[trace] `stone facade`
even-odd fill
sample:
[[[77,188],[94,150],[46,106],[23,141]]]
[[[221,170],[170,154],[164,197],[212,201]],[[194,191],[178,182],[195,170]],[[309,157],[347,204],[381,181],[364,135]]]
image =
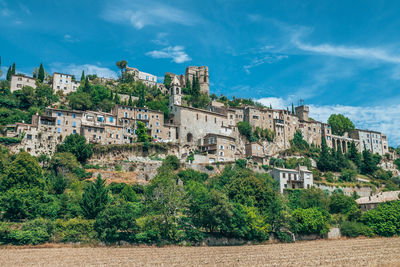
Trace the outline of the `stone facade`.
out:
[[[61,91],[66,95],[73,92],[77,91],[77,90],[80,85],[79,81],[74,80],[72,75],[60,73],[53,73],[53,83],[52,87],[53,87],[54,92]]]
[[[33,78],[28,76],[22,75],[12,75],[10,85],[10,91],[13,92],[21,89],[26,86],[29,86],[33,88],[36,88],[36,80]]]
[[[190,66],[186,68],[185,75],[185,84],[188,79],[193,86],[193,83],[194,77],[198,77],[200,87],[200,91],[205,94],[209,95],[209,74],[208,67],[206,66]]]
[[[350,134],[352,138],[359,140],[359,145],[360,151],[364,151],[366,149],[372,152],[373,153],[377,153],[382,156],[389,152],[388,148],[387,137],[379,132],[367,130],[357,129]]]
[[[138,80],[142,82],[148,86],[156,86],[157,84],[157,76],[156,76],[152,74],[140,71],[136,68],[128,67],[126,67],[126,72],[131,75],[132,75],[134,80]]]
[[[200,142],[199,147],[201,152],[206,153],[208,161],[208,163],[221,162],[232,162],[236,160],[236,141],[234,137],[216,134],[207,134]]]

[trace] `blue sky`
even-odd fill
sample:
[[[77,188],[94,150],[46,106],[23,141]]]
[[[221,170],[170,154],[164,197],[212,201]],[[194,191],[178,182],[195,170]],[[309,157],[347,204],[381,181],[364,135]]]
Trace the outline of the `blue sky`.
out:
[[[343,113],[353,119],[357,127],[382,131],[388,134],[390,145],[397,146],[400,142],[400,45],[400,3],[396,1],[239,1],[232,0],[202,1],[84,1],[59,0],[55,1],[17,1],[0,0],[0,47],[3,69],[16,61],[18,72],[29,73],[42,62],[48,72],[58,71],[79,74],[83,68],[88,72],[111,77],[117,75],[116,60],[126,59],[130,66],[163,77],[165,72],[183,73],[187,65],[209,65],[211,92],[233,96],[257,99],[262,103],[276,107],[285,107],[302,99],[311,107],[311,116],[325,122],[331,113]]]

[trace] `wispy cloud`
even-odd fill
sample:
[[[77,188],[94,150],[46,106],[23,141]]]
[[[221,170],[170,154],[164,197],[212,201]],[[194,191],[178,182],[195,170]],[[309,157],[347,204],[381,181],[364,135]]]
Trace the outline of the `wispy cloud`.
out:
[[[196,24],[201,20],[196,15],[171,6],[159,2],[149,1],[129,2],[131,1],[119,1],[119,3],[112,2],[112,4],[106,6],[103,12],[102,16],[105,20],[117,23],[125,24],[128,23],[138,30],[150,25],[157,25],[161,26],[170,23],[178,24],[188,26]]]
[[[116,72],[108,68],[95,65],[87,64],[82,65],[68,64],[58,63],[54,63],[50,65],[50,68],[52,72],[62,72],[68,74],[72,74],[79,78],[83,70],[84,70],[86,74],[96,74],[100,77],[111,78],[116,78],[118,77]]]
[[[167,38],[165,38],[169,35],[167,34],[169,33],[161,32],[157,34],[155,39],[152,40],[152,42],[158,45],[165,46],[169,45],[169,42]]]
[[[0,16],[4,17],[8,17],[12,15],[13,13],[8,7],[7,3],[5,1],[1,0],[0,1]]]
[[[244,69],[247,74],[249,74],[251,69],[253,68],[267,63],[267,64],[271,64],[287,58],[289,57],[286,55],[279,55],[269,54],[261,57],[254,58],[249,64],[243,66]]]
[[[300,38],[300,34],[295,34],[292,39],[292,43],[299,49],[305,51],[314,53],[319,54],[332,56],[346,58],[368,60],[374,60],[396,64],[400,63],[400,55],[393,53],[392,52],[380,47],[370,47],[350,46],[342,45],[322,44],[314,45],[303,42]]]
[[[184,47],[182,46],[169,46],[160,50],[154,50],[146,53],[146,55],[147,55],[153,58],[168,58],[172,59],[173,62],[178,63],[183,63],[191,60],[190,56],[184,51]]]
[[[65,34],[63,38],[64,40],[65,41],[70,43],[74,43],[79,41],[79,40],[73,37],[69,34]]]

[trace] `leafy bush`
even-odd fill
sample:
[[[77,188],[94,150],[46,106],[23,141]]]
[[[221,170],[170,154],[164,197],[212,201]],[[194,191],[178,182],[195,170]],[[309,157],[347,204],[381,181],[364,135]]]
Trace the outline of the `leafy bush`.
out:
[[[87,220],[76,218],[74,218],[69,220],[65,220],[59,219],[55,221],[54,229],[54,233],[52,238],[54,242],[82,242],[87,243],[95,239],[96,233],[94,230],[94,220]]]
[[[214,170],[214,167],[210,165],[206,165],[205,168],[210,171]]]
[[[352,237],[365,236],[369,237],[373,236],[373,230],[368,226],[362,223],[349,221],[345,221],[340,224],[340,226],[341,234],[345,236]]]
[[[300,208],[293,211],[291,222],[290,222],[293,232],[299,234],[316,234],[321,235],[325,234],[329,231],[329,227],[328,218],[321,210],[317,208],[313,208],[303,209]]]
[[[361,221],[368,226],[371,227],[374,233],[381,236],[391,236],[400,234],[400,201],[396,201],[392,202],[388,202],[384,203],[378,205],[376,209],[370,210],[364,213],[361,218]]]
[[[357,177],[357,172],[355,170],[351,169],[343,169],[340,176],[340,180],[343,181],[350,182],[355,181],[356,175]]]
[[[237,159],[235,163],[235,165],[239,168],[244,169],[242,168],[246,168],[247,162],[246,160],[242,159]]]
[[[349,212],[353,207],[357,208],[357,204],[353,198],[349,196],[344,196],[346,195],[339,193],[332,194],[330,198],[329,208],[330,212],[334,214],[339,213],[345,214]]]
[[[9,243],[16,245],[26,245],[30,244],[35,245],[44,243],[49,241],[53,229],[53,225],[50,221],[43,219],[36,219],[22,224],[22,225],[19,229],[15,229],[10,231],[7,238]]]

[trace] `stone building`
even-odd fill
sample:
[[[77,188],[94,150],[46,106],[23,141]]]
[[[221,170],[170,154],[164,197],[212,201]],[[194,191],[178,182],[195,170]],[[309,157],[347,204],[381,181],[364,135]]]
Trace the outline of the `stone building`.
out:
[[[373,153],[377,153],[382,156],[389,152],[388,147],[387,141],[387,137],[379,132],[375,131],[358,129],[356,129],[349,135],[353,138],[359,140],[359,145],[361,153],[365,148]]]
[[[201,92],[205,94],[209,95],[209,71],[207,66],[190,66],[186,68],[185,75],[185,84],[188,79],[193,86],[193,81],[195,77],[197,77],[199,81],[200,89]]]
[[[29,86],[33,88],[36,88],[36,80],[33,78],[25,75],[21,75],[17,74],[19,75],[12,75],[10,85],[10,91],[13,92],[21,89],[26,86]]]
[[[255,161],[262,164],[266,164],[268,160],[267,158],[267,154],[264,150],[264,146],[261,144],[257,142],[253,142],[245,145],[245,153],[246,157],[250,157]]]
[[[66,95],[73,92],[77,91],[77,90],[80,85],[80,83],[74,79],[72,75],[60,73],[55,72],[54,74],[53,72],[53,83],[52,85],[54,92],[61,91]]]
[[[308,189],[313,186],[313,176],[312,172],[308,170],[306,166],[299,166],[295,169],[291,169],[281,168],[274,167],[271,172],[271,176],[279,183],[280,191],[282,194],[285,189],[296,189],[301,188]]]
[[[126,73],[131,74],[134,80],[138,80],[142,82],[148,86],[156,86],[157,84],[157,76],[156,76],[152,74],[140,71],[136,68],[128,67],[126,67]]]
[[[234,137],[217,134],[210,133],[205,135],[203,139],[201,139],[199,144],[200,152],[206,153],[207,157],[208,163],[221,162],[232,162],[236,160],[236,141]]]
[[[149,132],[148,134],[156,141],[160,141],[167,140],[167,132],[168,130],[164,128],[164,113],[160,111],[151,110],[145,107],[142,108],[138,107],[131,107],[123,105],[116,105],[113,109],[112,113],[116,116],[117,122],[119,126],[123,126],[125,130],[124,135],[124,139],[130,140],[130,142],[135,139],[136,135],[135,134],[137,126],[137,121],[143,122],[146,126]]]
[[[356,200],[357,203],[362,211],[367,211],[376,208],[378,204],[391,201],[398,201],[399,197],[400,191],[389,191],[387,192],[381,192],[377,194],[365,197],[362,197]]]

